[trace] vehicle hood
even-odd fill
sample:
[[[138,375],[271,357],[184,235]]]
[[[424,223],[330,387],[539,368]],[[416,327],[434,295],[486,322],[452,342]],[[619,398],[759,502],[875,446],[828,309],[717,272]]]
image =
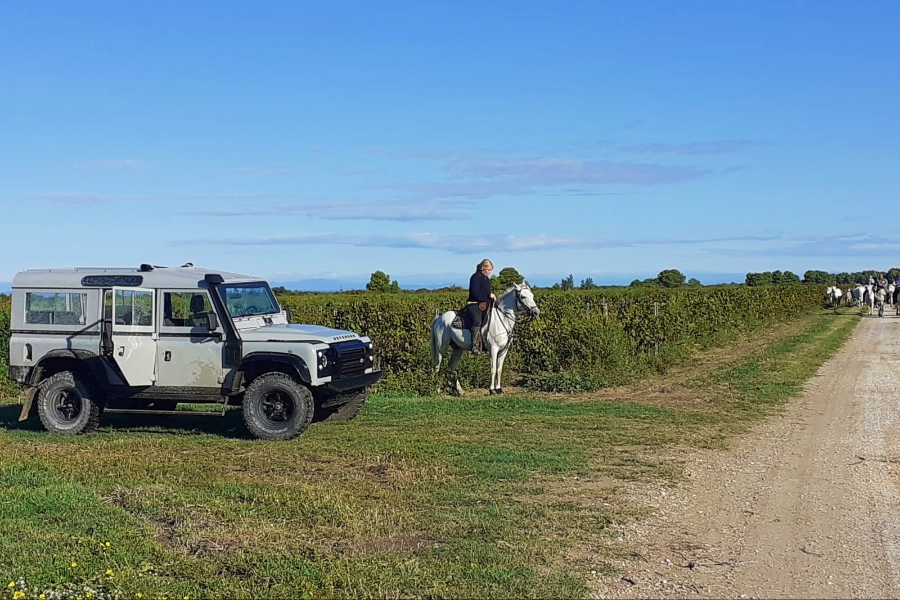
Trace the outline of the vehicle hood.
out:
[[[360,336],[355,333],[321,326],[292,324],[293,325],[268,325],[260,327],[240,330],[240,337],[245,341],[257,341],[261,342],[272,341],[288,342],[292,341],[301,342],[312,342],[333,343],[343,341],[359,339]]]

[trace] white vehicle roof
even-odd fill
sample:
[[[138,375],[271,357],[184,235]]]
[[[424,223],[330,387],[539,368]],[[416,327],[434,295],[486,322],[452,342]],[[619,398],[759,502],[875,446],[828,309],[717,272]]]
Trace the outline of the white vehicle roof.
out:
[[[33,269],[23,271],[15,275],[12,282],[12,288],[83,288],[82,279],[87,276],[105,276],[109,277],[124,276],[138,276],[142,278],[139,284],[117,283],[113,285],[124,287],[166,288],[204,288],[209,287],[203,278],[208,274],[220,274],[226,284],[264,281],[263,278],[217,270],[190,267],[152,267],[151,271],[143,268],[92,268],[88,267],[72,268]],[[90,285],[89,287],[101,287],[98,285]]]

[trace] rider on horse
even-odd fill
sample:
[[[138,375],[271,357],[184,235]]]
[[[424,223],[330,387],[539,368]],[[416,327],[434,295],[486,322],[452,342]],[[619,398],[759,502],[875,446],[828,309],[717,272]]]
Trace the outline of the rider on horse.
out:
[[[481,329],[485,313],[490,308],[490,302],[496,300],[496,296],[492,292],[490,275],[493,270],[493,264],[489,259],[485,259],[477,265],[475,273],[470,277],[469,288],[469,295],[466,308],[470,321],[472,345],[472,354],[479,354],[482,350]]]

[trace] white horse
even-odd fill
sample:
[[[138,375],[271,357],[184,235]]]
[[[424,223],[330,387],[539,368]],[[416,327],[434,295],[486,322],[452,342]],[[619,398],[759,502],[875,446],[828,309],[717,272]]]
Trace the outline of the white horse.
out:
[[[502,394],[501,379],[503,364],[513,338],[513,330],[519,317],[523,314],[538,318],[540,311],[535,302],[532,290],[525,284],[514,284],[498,297],[490,312],[490,320],[486,329],[482,328],[482,338],[485,348],[489,350],[491,361],[491,382],[489,390],[490,395]],[[448,347],[452,346],[453,350],[448,363],[448,368],[455,372],[455,390],[461,395],[462,389],[455,369],[464,351],[471,350],[472,342],[470,330],[453,328],[452,323],[456,316],[456,311],[448,311],[436,317],[432,325],[431,341],[432,363],[436,374],[440,371],[441,364]]]
[[[891,283],[887,285],[887,291],[886,302],[889,306],[893,304],[893,301],[895,289],[895,284]]]
[[[825,299],[831,308],[836,309],[840,305],[841,299],[843,294],[840,288],[836,286],[828,286],[826,290],[826,294]]]
[[[859,283],[852,291],[852,293],[848,293],[848,300],[851,296],[853,298],[853,302],[857,308],[862,308],[864,302],[866,287]]]
[[[871,286],[866,286],[869,290],[869,314],[870,316],[874,315],[875,310],[877,306],[879,317],[883,316],[884,312],[884,306],[887,293],[883,287],[879,287],[876,291],[872,291]]]

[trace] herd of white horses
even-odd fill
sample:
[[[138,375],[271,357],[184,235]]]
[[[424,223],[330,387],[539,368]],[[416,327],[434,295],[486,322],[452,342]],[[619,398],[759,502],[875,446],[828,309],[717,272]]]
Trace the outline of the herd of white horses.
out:
[[[836,286],[830,286],[826,289],[825,300],[830,307],[835,309],[843,305],[849,307],[854,306],[858,308],[868,307],[868,314],[873,315],[877,310],[879,317],[883,315],[885,305],[896,307],[896,314],[900,316],[900,304],[897,297],[899,291],[892,282],[885,287],[877,287],[872,284],[864,285],[859,284],[844,291]]]

